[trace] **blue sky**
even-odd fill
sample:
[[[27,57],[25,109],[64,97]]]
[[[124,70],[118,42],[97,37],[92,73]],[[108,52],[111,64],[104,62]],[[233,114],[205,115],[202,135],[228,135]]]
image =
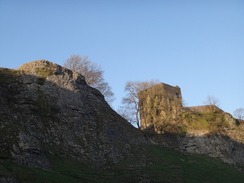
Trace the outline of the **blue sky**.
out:
[[[105,78],[112,88],[116,98],[114,109],[119,105],[124,94],[124,86],[127,81],[142,81],[157,79],[167,84],[181,86],[183,97],[188,106],[202,105],[209,95],[218,98],[222,109],[231,113],[236,109],[244,106],[244,86],[243,82],[244,76],[244,0],[238,0],[133,0],[23,0],[0,0],[0,67],[16,68],[24,63],[35,60],[45,59],[61,65],[71,54],[78,54],[82,56],[88,56],[90,60],[102,66]]]

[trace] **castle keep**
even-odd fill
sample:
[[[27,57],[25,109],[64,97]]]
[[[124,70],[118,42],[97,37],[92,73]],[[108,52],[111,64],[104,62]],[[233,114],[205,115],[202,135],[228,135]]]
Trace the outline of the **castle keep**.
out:
[[[162,130],[167,127],[167,126],[170,122],[172,125],[172,121],[176,121],[177,115],[179,111],[182,106],[182,99],[181,90],[177,85],[176,87],[168,85],[168,84],[161,83],[142,91],[138,94],[139,96],[140,119],[141,123],[140,127],[142,130],[148,128],[153,127],[155,132],[159,133],[163,133]]]

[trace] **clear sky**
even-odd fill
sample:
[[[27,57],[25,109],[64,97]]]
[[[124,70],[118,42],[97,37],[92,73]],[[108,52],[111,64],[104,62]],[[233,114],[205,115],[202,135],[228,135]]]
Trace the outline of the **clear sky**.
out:
[[[231,113],[236,109],[244,106],[244,0],[238,0],[116,0],[0,0],[0,67],[16,68],[27,62],[41,59],[45,59],[61,65],[71,54],[78,54],[82,56],[88,56],[90,60],[102,66],[105,79],[112,88],[116,98],[114,109],[119,105],[124,94],[124,88],[126,81],[144,81],[154,79],[158,79],[162,82],[175,86],[180,86],[185,101],[188,106],[202,105],[209,94],[219,99],[221,109]]]

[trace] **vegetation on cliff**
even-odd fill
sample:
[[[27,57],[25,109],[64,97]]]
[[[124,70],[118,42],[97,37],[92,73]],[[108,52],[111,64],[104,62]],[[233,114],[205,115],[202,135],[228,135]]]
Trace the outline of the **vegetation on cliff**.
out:
[[[231,164],[239,169],[243,169],[243,144],[236,142],[229,138],[232,131],[233,139],[237,139],[241,136],[236,133],[238,128],[242,133],[243,125],[231,116],[220,111],[210,112],[195,111],[194,109],[178,110],[172,109],[177,113],[171,122],[163,130],[167,132],[159,135],[143,132],[135,128],[113,110],[104,99],[103,95],[97,90],[87,85],[83,76],[78,73],[44,60],[26,63],[15,70],[0,68],[0,174],[0,182],[202,182],[241,182],[244,178],[244,174],[227,164]],[[201,130],[208,130],[208,136],[188,136],[186,135]],[[221,159],[227,163],[204,156],[188,154],[189,152],[206,154]],[[166,137],[169,131],[170,135]],[[181,131],[173,131],[176,129]]]

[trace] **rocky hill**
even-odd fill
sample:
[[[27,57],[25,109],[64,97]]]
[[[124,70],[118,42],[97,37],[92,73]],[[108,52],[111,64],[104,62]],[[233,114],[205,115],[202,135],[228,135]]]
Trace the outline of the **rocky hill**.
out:
[[[72,157],[80,160],[92,162],[103,165],[118,162],[131,155],[130,151],[132,144],[146,143],[142,134],[110,108],[99,91],[87,85],[83,76],[77,73],[53,63],[43,60],[39,60],[25,64],[14,70],[3,68],[0,71],[0,117],[1,121],[0,132],[0,158],[11,158],[17,163],[40,168],[49,168],[48,154],[64,157]]]
[[[224,182],[228,181],[239,182],[244,179],[244,174],[217,160],[210,159],[206,157],[190,155],[189,153],[205,154],[220,159],[241,169],[244,164],[243,156],[244,146],[241,141],[230,139],[231,135],[218,133],[201,135],[173,132],[158,134],[147,130],[143,131],[135,128],[112,109],[107,103],[99,91],[87,85],[83,76],[75,72],[54,63],[44,60],[26,63],[17,69],[0,68],[0,182],[196,182]],[[193,123],[190,119],[195,119],[197,114],[188,112],[181,121],[188,124]],[[204,178],[200,180],[195,176],[206,177],[211,174],[214,181]],[[238,135],[234,126],[228,133]],[[196,129],[189,127],[190,131]],[[226,177],[222,176],[223,171]]]

